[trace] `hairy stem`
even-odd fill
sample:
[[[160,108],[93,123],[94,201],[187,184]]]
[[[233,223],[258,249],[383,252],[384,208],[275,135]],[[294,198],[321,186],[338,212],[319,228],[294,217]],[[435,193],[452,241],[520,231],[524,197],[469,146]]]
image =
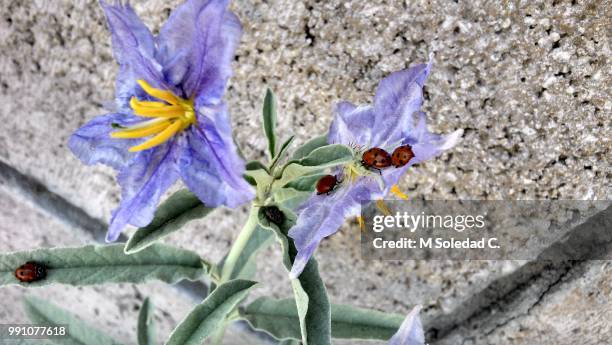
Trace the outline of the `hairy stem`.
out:
[[[223,340],[228,323],[225,323],[217,329],[213,335],[211,342],[212,345],[221,345],[223,342]]]
[[[258,222],[258,217],[259,207],[253,206],[252,207],[247,221],[230,250],[228,255],[223,265],[221,275],[220,284],[227,282],[230,278],[240,254],[241,254],[257,226]]]

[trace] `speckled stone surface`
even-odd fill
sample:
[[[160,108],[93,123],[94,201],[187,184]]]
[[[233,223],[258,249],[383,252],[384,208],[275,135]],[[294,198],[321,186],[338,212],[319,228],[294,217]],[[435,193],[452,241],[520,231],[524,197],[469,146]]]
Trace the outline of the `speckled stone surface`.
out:
[[[232,7],[243,21],[244,31],[227,97],[238,143],[250,160],[264,158],[265,138],[259,134],[261,101],[267,85],[276,91],[279,99],[279,131],[281,138],[296,134],[296,145],[326,131],[331,119],[331,108],[339,99],[360,103],[370,102],[377,82],[388,73],[426,60],[434,52],[434,65],[426,87],[424,110],[429,114],[431,129],[444,134],[461,127],[466,132],[459,146],[439,158],[414,168],[401,184],[410,197],[432,199],[456,198],[469,199],[610,199],[611,115],[609,56],[609,5],[604,2],[529,2],[502,6],[487,1],[463,2],[341,1],[307,2],[285,1],[234,1]],[[99,219],[107,221],[120,196],[110,168],[84,166],[66,149],[67,138],[73,130],[103,111],[101,105],[112,97],[116,65],[111,56],[110,40],[100,8],[94,1],[1,1],[0,7],[0,160],[42,181],[50,189]],[[404,313],[415,303],[425,304],[425,315],[451,312],[476,289],[517,267],[513,262],[366,262],[360,259],[357,226],[348,223],[341,232],[322,243],[318,256],[332,301]],[[207,220],[198,220],[166,241],[196,250],[211,260],[221,259],[245,218],[246,208],[235,211],[218,210]],[[276,246],[262,253],[273,262],[261,262],[258,279],[270,282],[257,292],[289,297],[290,292]],[[157,30],[178,1],[133,1],[136,10],[153,30]],[[49,234],[47,245],[62,245],[61,236]],[[4,216],[16,220],[18,214]]]
[[[610,306],[612,299],[612,288],[610,284],[612,277],[612,265],[608,262],[593,262],[585,267],[583,275],[568,282],[564,281],[542,300],[524,315],[498,329],[486,340],[490,344],[511,344],[524,343],[553,344],[580,344],[591,345],[605,344],[610,341],[610,327],[609,322],[612,318],[612,310]]]
[[[612,291],[610,282],[612,278],[612,266],[610,262],[600,261],[593,261],[584,264],[574,272],[563,277],[551,287],[549,291],[535,303],[505,322],[500,323],[494,328],[485,333],[474,331],[470,337],[450,336],[436,345],[453,345],[458,344],[473,345],[477,344],[490,345],[535,344],[547,345],[564,344],[602,345],[610,342],[610,320],[612,316],[610,305],[612,301]]]

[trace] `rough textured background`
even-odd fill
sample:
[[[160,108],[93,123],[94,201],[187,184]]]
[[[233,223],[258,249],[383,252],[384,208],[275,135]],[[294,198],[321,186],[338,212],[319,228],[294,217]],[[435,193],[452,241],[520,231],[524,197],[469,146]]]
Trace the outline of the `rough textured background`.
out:
[[[482,199],[525,198],[610,199],[612,113],[610,63],[610,2],[559,1],[514,3],[503,6],[487,1],[460,2],[342,1],[304,2],[283,0],[275,1],[235,1],[232,6],[244,24],[244,33],[227,95],[238,142],[251,160],[264,157],[265,140],[260,133],[260,105],[266,85],[278,92],[281,138],[295,133],[297,145],[325,131],[330,122],[332,104],[343,99],[358,103],[370,102],[377,82],[388,73],[427,60],[429,53],[435,53],[435,63],[426,87],[425,111],[429,114],[431,129],[443,133],[462,127],[466,132],[460,146],[437,159],[414,168],[402,184],[412,197]],[[106,221],[119,198],[112,171],[103,167],[88,167],[80,164],[65,146],[70,132],[101,112],[102,103],[112,98],[116,65],[111,56],[110,40],[99,5],[93,1],[0,1],[0,160],[23,174],[41,181],[46,187],[94,217]],[[455,313],[481,288],[521,266],[512,262],[365,262],[360,259],[357,227],[348,223],[344,230],[323,243],[318,254],[332,301],[404,313],[417,302],[425,305],[425,321]],[[609,319],[610,283],[609,267],[602,263],[570,283],[557,285],[525,318],[517,317],[490,334],[489,344],[572,343],[565,337],[567,320],[574,319],[583,343],[605,344],[612,329],[604,320]],[[8,186],[2,197],[1,251],[67,244],[65,229],[48,225],[63,214],[38,214],[37,205],[22,205],[18,189]],[[213,260],[221,259],[245,217],[245,208],[236,211],[217,210],[209,220],[195,222],[185,231],[170,237],[169,242],[193,249]],[[105,287],[103,291],[85,287],[81,290],[59,289],[63,296],[81,296],[85,310],[102,298],[134,305],[140,302],[131,287]],[[263,254],[273,259],[257,277],[268,284],[257,291],[287,297],[290,293],[276,247]],[[179,1],[133,1],[136,10],[155,31]],[[120,306],[105,305],[114,311],[97,316],[106,329],[127,342],[132,331],[111,327],[118,317],[133,323],[135,312],[122,313]],[[189,301],[179,296],[174,302],[161,286],[150,290],[167,297],[156,303],[169,310],[177,302],[176,312],[182,315]],[[601,284],[597,297],[590,297],[582,285]],[[170,330],[181,316],[163,317],[164,330]],[[4,317],[20,318],[18,308],[6,306]],[[588,309],[598,323],[588,322],[578,306]],[[567,301],[577,306],[555,309]],[[542,334],[559,334],[558,338],[543,338]],[[22,290],[6,290],[13,297]]]

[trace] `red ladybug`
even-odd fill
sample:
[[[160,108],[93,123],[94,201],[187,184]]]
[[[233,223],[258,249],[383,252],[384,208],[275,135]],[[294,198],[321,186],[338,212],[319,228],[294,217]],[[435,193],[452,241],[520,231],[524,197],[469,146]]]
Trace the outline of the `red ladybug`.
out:
[[[374,168],[379,170],[383,168],[389,167],[391,164],[391,157],[388,152],[380,148],[375,147],[369,149],[363,153],[361,163],[365,166],[370,168]]]
[[[19,281],[28,283],[44,279],[46,276],[46,266],[40,263],[35,262],[27,262],[23,265],[18,267],[15,271],[15,276]]]
[[[393,152],[391,156],[392,165],[397,168],[401,167],[409,163],[412,158],[414,158],[414,154],[412,150],[410,145],[404,145],[396,148]]]
[[[324,194],[328,194],[333,191],[338,183],[340,183],[336,177],[337,176],[330,175],[326,175],[319,179],[319,180],[316,185],[317,195]]]

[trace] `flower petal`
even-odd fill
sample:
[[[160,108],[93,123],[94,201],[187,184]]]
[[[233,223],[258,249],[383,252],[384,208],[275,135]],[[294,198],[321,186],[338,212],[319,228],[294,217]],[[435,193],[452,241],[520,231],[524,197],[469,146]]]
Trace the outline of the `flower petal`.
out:
[[[173,83],[182,85],[185,98],[196,96],[199,102],[205,104],[215,104],[219,102],[224,91],[226,83],[231,74],[231,62],[242,31],[240,23],[237,17],[227,9],[228,0],[188,0],[173,11],[170,17],[161,30],[158,39],[160,48],[159,59],[164,63],[164,73]]]
[[[413,84],[415,83],[422,88],[431,68],[431,61],[430,63],[416,65],[403,70],[391,73],[380,82],[376,91],[374,102],[376,107],[383,107],[383,109],[390,109],[399,112],[406,102],[406,90]]]
[[[299,276],[318,245],[322,240],[338,231],[346,218],[358,215],[361,209],[361,203],[381,196],[378,185],[374,179],[368,178],[362,178],[351,184],[341,185],[329,195],[313,195],[302,207],[295,226],[289,232],[289,236],[294,240],[298,253],[294,261],[290,275],[292,279]]]
[[[254,191],[242,176],[245,170],[245,162],[238,156],[236,147],[233,142],[225,105],[222,105],[212,108],[202,108],[205,113],[213,115],[213,117],[206,117],[199,114],[198,125],[193,125],[185,137],[181,139],[185,141],[184,149],[178,162],[181,176],[188,188],[195,194],[208,206],[212,207],[223,205],[230,207],[236,207],[254,198]]]
[[[122,188],[122,199],[118,208],[113,212],[107,236],[107,242],[115,241],[125,226],[129,224],[138,227],[146,226],[152,219],[158,203],[165,191],[177,181],[179,174],[176,168],[176,159],[179,148],[175,139],[166,144],[147,150],[139,152],[131,162],[122,169],[118,176],[118,181]]]
[[[431,159],[441,154],[445,151],[455,146],[460,141],[463,131],[459,129],[447,135],[441,135],[429,132],[426,122],[426,115],[422,112],[418,112],[419,122],[416,127],[406,128],[403,135],[405,139],[400,143],[410,145],[415,156],[408,164],[398,169],[390,169],[386,170],[382,173],[386,188],[385,195],[393,184],[397,184],[401,178],[412,165]]]
[[[368,106],[357,107],[349,102],[341,102],[334,108],[334,119],[330,127],[328,138],[328,143],[333,144],[343,144],[347,145],[351,144],[368,145],[371,143],[372,129],[375,119],[373,108]]]
[[[406,317],[403,322],[398,331],[389,341],[388,345],[425,345],[424,333],[421,321],[419,315],[420,309],[421,311],[421,306],[415,306],[412,310]]]
[[[401,138],[402,129],[410,126],[413,114],[420,109],[423,101],[422,89],[426,78],[430,69],[430,64],[422,64],[400,71],[392,73],[381,81],[377,89],[374,101],[374,110],[376,115],[376,119],[373,128],[374,137],[373,143],[382,147],[389,145],[395,145]]]
[[[404,143],[410,144],[415,155],[413,164],[415,164],[435,157],[447,150],[455,146],[459,141],[462,135],[463,131],[462,129],[457,130],[450,134],[446,135],[441,135],[429,132],[427,128],[427,118],[424,112],[418,112],[419,122],[413,133],[406,133]]]
[[[134,140],[115,139],[110,137],[110,132],[114,131],[113,125],[128,126],[138,121],[138,119],[128,115],[113,113],[99,116],[87,123],[70,136],[68,145],[71,150],[80,160],[89,165],[100,163],[108,165],[116,169],[122,169],[134,155],[127,151],[129,147],[134,145],[138,142]]]
[[[161,66],[155,59],[155,42],[153,36],[136,14],[130,5],[117,2],[112,5],[100,0],[101,6],[105,13],[111,34],[114,57],[121,67],[116,80],[116,99],[119,109],[127,110],[129,99],[134,95],[134,91],[137,87],[136,80],[143,79],[154,87],[169,89],[170,87],[164,80]]]

